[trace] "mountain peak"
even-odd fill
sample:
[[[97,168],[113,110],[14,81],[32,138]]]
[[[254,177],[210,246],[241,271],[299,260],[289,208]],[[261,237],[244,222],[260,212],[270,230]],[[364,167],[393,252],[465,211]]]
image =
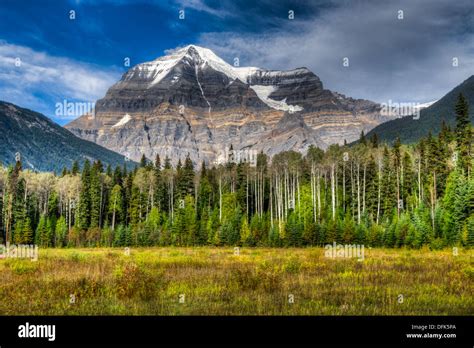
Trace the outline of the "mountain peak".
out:
[[[179,60],[185,57],[194,58],[198,57],[203,61],[215,61],[221,63],[228,64],[219,57],[210,49],[192,44],[182,47],[178,47],[174,49],[166,51],[166,55],[158,58],[154,61],[161,61],[166,60],[175,59]]]
[[[304,152],[311,143],[323,148],[333,143],[340,143],[341,139],[356,140],[362,130],[367,131],[385,119],[379,113],[380,107],[372,102],[351,99],[324,89],[320,78],[305,67],[288,70],[274,70],[252,67],[234,66],[234,59],[228,63],[210,49],[192,44],[166,51],[165,55],[155,60],[136,65],[108,90],[105,97],[96,102],[94,121],[82,117],[68,124],[67,128],[79,136],[139,160],[143,154],[152,159],[158,154],[163,158],[167,156],[175,163],[189,154],[196,164],[203,160],[212,162],[218,153],[230,143],[234,144],[234,149],[250,149],[270,154],[291,149]]]
[[[202,56],[208,56],[212,55],[216,57],[218,59],[220,59],[213,51],[207,48],[200,46],[192,44],[179,48],[177,48],[176,51],[183,51],[187,53],[196,53]]]
[[[158,58],[150,62],[139,64],[131,69],[126,74],[124,80],[127,81],[138,76],[149,81],[151,86],[155,85],[164,79],[175,67],[181,63],[191,65],[199,70],[207,66],[226,75],[232,80],[240,79],[245,84],[250,74],[261,69],[254,67],[236,67],[229,64],[218,56],[210,49],[192,44],[183,47],[179,47],[174,49],[165,51],[166,55]]]
[[[206,68],[210,68],[227,76],[230,81],[240,80],[243,84],[256,84],[251,81],[273,78],[280,76],[290,76],[312,75],[318,79],[308,68],[302,67],[286,71],[282,70],[269,70],[256,67],[242,67],[229,64],[210,49],[197,45],[192,44],[165,51],[165,55],[152,61],[139,64],[128,71],[124,76],[123,80],[126,82],[137,78],[145,80],[152,87],[159,83],[169,75],[176,76],[175,81],[179,78],[180,73],[171,73],[178,66],[187,66],[192,68],[196,73]]]

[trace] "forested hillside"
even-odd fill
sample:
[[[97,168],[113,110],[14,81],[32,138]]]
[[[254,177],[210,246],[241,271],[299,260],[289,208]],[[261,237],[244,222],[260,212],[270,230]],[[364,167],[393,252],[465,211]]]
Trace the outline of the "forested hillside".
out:
[[[77,137],[42,114],[6,102],[0,101],[0,160],[2,164],[14,164],[17,156],[21,156],[22,167],[38,171],[54,171],[59,173],[63,166],[71,167],[75,160],[98,160],[115,166],[124,164],[126,160],[124,156],[93,143]]]
[[[256,166],[252,167],[249,163],[229,163],[210,168],[203,165],[195,169],[189,157],[173,169],[169,158],[148,162],[144,157],[138,168],[104,167],[101,162],[85,162],[80,173],[78,162],[58,176],[50,173],[35,173],[22,169],[22,163],[0,169],[2,239],[16,243],[37,243],[42,246],[221,245],[266,246],[302,246],[338,242],[393,247],[407,246],[417,248],[427,244],[432,248],[456,245],[474,245],[474,179],[472,173],[472,152],[473,134],[466,100],[460,94],[456,106],[456,127],[452,129],[445,125],[437,137],[429,136],[409,147],[397,141],[391,148],[378,144],[376,136],[366,140],[363,135],[358,144],[350,147],[333,145],[326,152],[312,146],[306,156],[293,152],[283,152],[270,159],[264,154],[258,155]]]
[[[428,108],[421,110],[419,119],[415,119],[411,116],[402,117],[381,124],[372,129],[367,135],[370,136],[377,133],[379,140],[393,144],[394,140],[399,137],[402,143],[414,143],[427,136],[430,131],[434,136],[440,133],[443,123],[451,127],[455,127],[456,121],[455,107],[459,94],[463,95],[470,105],[474,105],[474,74],[452,90],[442,98]],[[471,108],[469,115],[472,123],[474,120],[474,108]]]

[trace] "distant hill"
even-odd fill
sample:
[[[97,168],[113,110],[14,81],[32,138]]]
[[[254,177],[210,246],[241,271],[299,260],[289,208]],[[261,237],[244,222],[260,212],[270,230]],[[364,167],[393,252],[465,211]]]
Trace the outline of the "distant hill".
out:
[[[0,163],[5,164],[15,163],[15,154],[20,152],[23,167],[40,171],[51,171],[60,172],[64,166],[71,168],[74,161],[78,160],[81,166],[85,159],[93,160],[101,160],[105,165],[109,164],[113,166],[125,164],[125,157],[91,142],[78,138],[69,131],[55,123],[44,115],[0,100]]]
[[[391,143],[398,135],[403,143],[410,143],[415,142],[430,132],[436,135],[441,129],[441,125],[443,120],[452,127],[455,125],[455,106],[459,93],[463,93],[469,104],[470,121],[474,122],[474,75],[473,75],[455,88],[438,101],[427,108],[421,110],[420,117],[417,121],[411,116],[404,117],[386,122],[372,129],[367,135],[369,137],[376,133],[380,141]]]

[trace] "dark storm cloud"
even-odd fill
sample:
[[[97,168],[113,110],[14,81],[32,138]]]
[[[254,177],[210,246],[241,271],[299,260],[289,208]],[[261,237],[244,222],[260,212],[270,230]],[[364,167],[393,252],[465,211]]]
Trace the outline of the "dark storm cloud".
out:
[[[474,4],[473,0],[448,1],[434,0],[374,1],[337,1],[329,3],[313,3],[301,17],[301,9],[295,12],[295,20],[277,17],[279,27],[257,33],[227,32],[216,32],[201,34],[200,43],[213,49],[229,61],[238,56],[242,66],[257,66],[275,69],[289,69],[302,66],[308,67],[320,77],[326,87],[354,97],[364,98],[382,102],[388,101],[425,102],[440,98],[452,88],[474,73]],[[250,20],[259,13],[247,11],[241,7],[239,16],[248,16]],[[346,56],[349,60],[349,67],[343,67],[343,60]],[[453,67],[453,58],[457,58],[460,65]],[[293,8],[289,2],[287,9]]]

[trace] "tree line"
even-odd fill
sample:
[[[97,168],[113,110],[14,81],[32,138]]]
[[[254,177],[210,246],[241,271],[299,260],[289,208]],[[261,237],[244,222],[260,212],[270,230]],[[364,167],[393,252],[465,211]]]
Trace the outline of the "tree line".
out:
[[[258,154],[255,167],[247,162],[222,164],[210,166],[203,163],[196,169],[188,154],[183,164],[180,159],[174,168],[169,157],[162,160],[158,155],[152,162],[143,157],[139,165],[129,170],[126,166],[106,169],[100,161],[92,162],[86,160],[81,167],[76,161],[71,169],[65,168],[60,175],[22,170],[21,158],[9,167],[0,167],[0,226],[2,242],[21,244],[35,243],[43,247],[193,245],[294,246],[321,245],[334,242],[363,244],[373,246],[418,248],[427,245],[435,249],[456,245],[474,246],[474,179],[472,175],[472,153],[473,131],[468,114],[468,104],[461,94],[456,105],[456,126],[453,130],[444,124],[436,137],[430,134],[415,144],[402,145],[398,138],[392,146],[380,144],[375,133],[369,140],[362,133],[358,143],[351,146],[332,145],[325,151],[311,145],[306,155],[293,151],[281,152],[270,159],[263,153]]]

